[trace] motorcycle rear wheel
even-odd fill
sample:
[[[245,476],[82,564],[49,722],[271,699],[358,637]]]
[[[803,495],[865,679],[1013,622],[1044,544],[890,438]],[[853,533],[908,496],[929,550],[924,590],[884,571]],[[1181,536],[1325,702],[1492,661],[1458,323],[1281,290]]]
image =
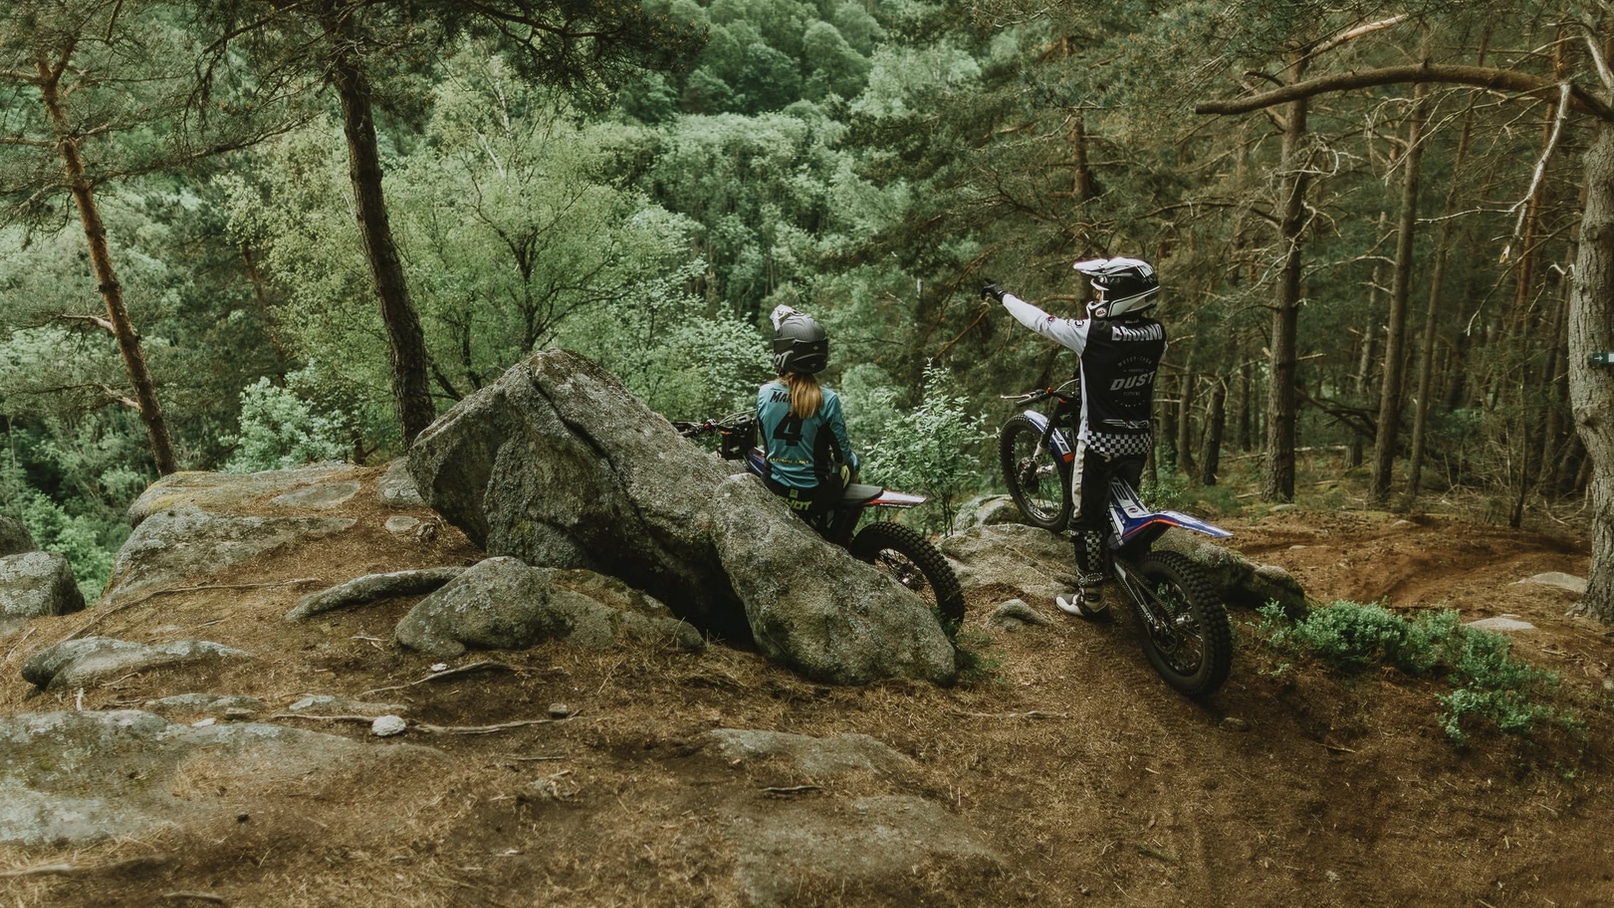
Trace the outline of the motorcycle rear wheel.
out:
[[[848,546],[848,551],[855,557],[876,567],[924,599],[939,616],[944,630],[951,637],[962,623],[964,615],[964,599],[959,582],[944,556],[919,533],[910,527],[886,521],[868,524],[859,531]]]
[[[1043,440],[1044,431],[1023,415],[1016,415],[1005,423],[1000,435],[1000,464],[1009,495],[1020,510],[1025,523],[1054,532],[1064,530],[1070,518],[1072,508],[1071,473],[1067,466],[1059,462],[1053,448]]]
[[[1146,554],[1137,565],[1141,583],[1163,627],[1151,621],[1144,604],[1134,601],[1134,612],[1138,620],[1143,649],[1154,668],[1173,688],[1192,698],[1206,697],[1220,688],[1231,672],[1232,640],[1229,616],[1203,569],[1180,553],[1163,551]]]

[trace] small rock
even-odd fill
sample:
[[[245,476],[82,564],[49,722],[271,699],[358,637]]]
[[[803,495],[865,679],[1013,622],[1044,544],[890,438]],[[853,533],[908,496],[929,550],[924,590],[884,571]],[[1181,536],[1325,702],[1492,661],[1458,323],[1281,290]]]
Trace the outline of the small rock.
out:
[[[1510,614],[1502,615],[1470,622],[1466,622],[1466,626],[1497,632],[1506,632],[1534,630],[1535,626],[1527,621],[1521,620],[1518,616]]]
[[[549,717],[559,719],[569,717],[572,713],[571,709],[566,703],[551,703],[547,709]]]
[[[403,718],[395,715],[384,715],[375,719],[372,723],[371,730],[373,735],[381,737],[387,737],[399,734],[406,730],[407,724]]]
[[[416,529],[420,525],[421,521],[413,517],[402,515],[394,515],[386,519],[383,526],[389,533],[398,534],[408,533]]]
[[[431,664],[430,671],[435,672],[439,672],[446,671],[449,667],[448,663],[442,662]]]
[[[1534,584],[1552,586],[1577,595],[1584,595],[1586,588],[1586,579],[1561,572],[1544,572],[1515,582],[1515,585],[1522,584]]]
[[[1338,882],[1340,878],[1337,872],[1330,870],[1325,873],[1326,880],[1331,883]]]
[[[996,606],[988,621],[994,626],[1006,630],[1014,630],[1027,625],[1047,625],[1052,623],[1051,619],[1035,610],[1022,600],[1015,597]]]

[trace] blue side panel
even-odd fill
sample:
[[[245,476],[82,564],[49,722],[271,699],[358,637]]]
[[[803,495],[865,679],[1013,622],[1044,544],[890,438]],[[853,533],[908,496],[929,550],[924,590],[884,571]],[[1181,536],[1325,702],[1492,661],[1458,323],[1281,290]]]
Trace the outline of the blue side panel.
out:
[[[1213,538],[1229,538],[1232,533],[1193,516],[1170,510],[1155,512],[1149,511],[1129,485],[1117,479],[1111,483],[1111,497],[1110,516],[1117,544],[1125,544],[1154,527],[1156,532],[1166,527],[1177,527],[1200,533]]]

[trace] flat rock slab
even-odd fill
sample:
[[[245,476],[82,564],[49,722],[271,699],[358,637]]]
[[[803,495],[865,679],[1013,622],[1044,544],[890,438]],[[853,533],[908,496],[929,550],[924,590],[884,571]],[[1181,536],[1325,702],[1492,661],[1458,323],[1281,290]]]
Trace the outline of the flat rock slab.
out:
[[[326,716],[331,715],[348,715],[375,718],[386,715],[407,712],[409,708],[405,705],[362,701],[335,695],[307,695],[286,706],[286,711]]]
[[[347,502],[360,490],[360,483],[356,481],[335,481],[318,483],[276,496],[270,500],[270,504],[282,507],[315,508],[333,508]]]
[[[974,881],[984,874],[1003,871],[1003,858],[967,820],[911,790],[922,787],[919,764],[868,734],[848,734],[822,738],[770,730],[722,728],[705,733],[705,753],[720,760],[727,771],[742,773],[751,792],[712,795],[707,806],[736,851],[734,877],[740,889],[742,904],[764,908],[789,904],[802,889],[843,892],[845,904],[860,904],[859,890],[882,894],[926,891],[953,879]],[[836,792],[869,787],[903,789],[843,797]],[[779,796],[765,794],[776,778]]]
[[[327,462],[292,468],[243,474],[196,471],[177,472],[159,479],[131,504],[127,517],[131,526],[137,527],[153,514],[172,509],[192,508],[203,511],[227,513],[241,510],[254,500],[267,496],[284,496],[301,488],[318,484],[353,482],[361,468],[347,463]]]
[[[266,704],[258,698],[246,695],[236,695],[199,692],[191,692],[144,701],[143,708],[147,711],[168,717],[181,714],[211,714],[221,717],[227,713],[258,713],[266,710]]]
[[[250,656],[246,652],[209,641],[186,640],[157,645],[142,644],[101,636],[90,636],[66,641],[35,653],[26,660],[22,669],[23,678],[41,689],[60,690],[91,686],[104,679],[117,677],[143,670]]]
[[[284,798],[296,806],[281,813],[301,816],[343,796],[379,765],[399,761],[434,761],[441,753],[422,746],[369,744],[334,735],[261,723],[227,723],[196,727],[174,724],[153,713],[137,710],[52,712],[0,717],[0,843],[30,846],[92,843],[117,837],[132,838],[163,827],[196,828],[212,822],[234,822],[243,805]]]
[[[269,517],[220,515],[187,504],[154,513],[143,518],[119,552],[113,568],[111,583],[102,600],[108,604],[118,604],[146,591],[168,587],[194,585],[198,579],[263,554],[288,543],[315,540],[348,530],[357,523],[353,518]]]
[[[779,760],[810,776],[825,777],[854,772],[870,772],[893,774],[909,771],[916,767],[911,760],[873,737],[861,734],[849,734],[826,738],[772,731],[728,728],[712,730],[706,734],[715,744],[719,753],[732,765],[734,761]]]
[[[1515,584],[1536,584],[1556,587],[1577,595],[1584,595],[1587,584],[1585,579],[1580,577],[1561,572],[1544,572],[1515,582]]]
[[[1501,615],[1470,622],[1466,622],[1466,626],[1501,633],[1535,630],[1536,626],[1513,615]]]
[[[862,888],[877,892],[919,891],[934,884],[934,877],[971,879],[1001,870],[1003,860],[977,830],[939,805],[912,795],[879,795],[846,800],[758,800],[742,812],[728,816],[723,823],[724,833],[738,849],[735,877],[746,905],[768,908],[791,903],[792,896],[808,883],[839,885],[854,895],[846,903],[856,904],[855,892]]]

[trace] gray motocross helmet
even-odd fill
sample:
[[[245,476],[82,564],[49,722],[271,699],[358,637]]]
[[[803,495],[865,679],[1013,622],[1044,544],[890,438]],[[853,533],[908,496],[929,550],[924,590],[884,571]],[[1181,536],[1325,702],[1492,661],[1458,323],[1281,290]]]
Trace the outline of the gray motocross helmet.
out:
[[[1095,259],[1076,262],[1072,268],[1089,277],[1097,297],[1088,303],[1088,313],[1095,318],[1118,318],[1131,314],[1138,314],[1155,304],[1160,288],[1158,277],[1150,264],[1140,259],[1118,257],[1109,259]]]
[[[804,314],[793,312],[778,321],[773,340],[773,364],[777,374],[815,374],[826,368],[828,360],[829,344],[826,332],[816,320]]]

